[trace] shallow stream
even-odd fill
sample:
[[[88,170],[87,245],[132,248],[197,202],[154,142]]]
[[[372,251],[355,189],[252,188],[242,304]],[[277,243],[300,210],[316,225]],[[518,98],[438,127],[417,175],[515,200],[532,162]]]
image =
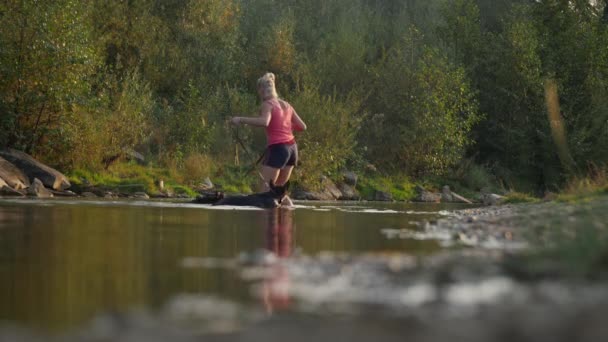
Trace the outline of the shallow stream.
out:
[[[544,329],[542,324],[559,324],[578,311],[563,311],[568,314],[545,321],[537,317],[582,303],[585,313],[607,297],[605,289],[593,287],[582,289],[556,283],[522,284],[507,277],[494,263],[504,257],[502,248],[447,244],[453,232],[429,231],[428,222],[446,221],[464,206],[391,203],[300,203],[295,210],[260,210],[252,208],[209,207],[181,202],[73,200],[4,200],[0,201],[0,340],[44,340],[137,341],[244,340],[263,341],[290,334],[292,340],[307,340],[311,329],[317,331],[315,340],[333,340],[350,335],[349,340],[401,340],[406,335],[431,339],[460,335],[470,341],[494,339],[522,340],[552,337],[555,329]],[[521,308],[529,309],[531,302],[545,303],[530,313],[539,322],[519,321]],[[515,339],[503,334],[503,328],[519,335]]]

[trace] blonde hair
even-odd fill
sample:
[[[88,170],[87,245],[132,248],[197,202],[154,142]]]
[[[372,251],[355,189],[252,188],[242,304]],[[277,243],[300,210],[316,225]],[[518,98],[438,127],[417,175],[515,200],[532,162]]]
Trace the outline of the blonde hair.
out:
[[[275,74],[268,72],[261,77],[257,80],[257,84],[258,88],[262,88],[263,89],[262,93],[263,99],[278,98],[278,95],[275,86]]]

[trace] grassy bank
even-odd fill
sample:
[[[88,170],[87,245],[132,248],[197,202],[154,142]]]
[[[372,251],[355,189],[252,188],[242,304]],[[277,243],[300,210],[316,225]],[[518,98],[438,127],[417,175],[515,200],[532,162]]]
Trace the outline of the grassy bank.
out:
[[[173,194],[194,197],[198,194],[197,190],[204,189],[203,183],[206,177],[192,177],[192,170],[186,168],[182,169],[167,167],[145,166],[130,162],[128,163],[117,163],[104,170],[93,171],[80,169],[67,173],[73,188],[77,193],[92,187],[127,194],[138,192],[145,192],[151,195],[163,192]],[[258,183],[255,172],[248,172],[244,168],[234,167],[224,167],[215,171],[215,173],[209,176],[217,189],[230,193],[252,193],[256,188]],[[163,189],[159,188],[162,180]]]
[[[209,160],[188,160],[179,167],[170,165],[162,167],[154,165],[143,166],[133,162],[123,162],[114,164],[104,170],[93,171],[80,169],[72,171],[67,174],[76,192],[83,191],[92,186],[114,192],[124,193],[145,192],[151,195],[162,192],[193,197],[197,195],[197,191],[204,189],[203,182],[208,177],[216,188],[229,194],[238,193],[248,194],[257,191],[260,185],[260,178],[257,167],[245,166],[223,165]],[[466,170],[458,170],[448,177],[429,177],[417,179],[403,175],[391,175],[376,171],[354,171],[358,176],[356,188],[362,199],[370,200],[374,198],[377,191],[389,193],[395,201],[412,201],[417,195],[415,188],[419,185],[432,192],[440,192],[443,186],[448,185],[452,191],[474,201],[479,200],[481,192],[497,193],[504,196],[504,204],[531,203],[550,200],[565,202],[575,202],[608,194],[608,178],[604,170],[597,170],[588,176],[574,179],[565,185],[559,193],[546,195],[543,199],[526,192],[515,191],[504,187],[486,170],[481,167],[469,165]],[[310,184],[296,172],[292,178],[292,185],[304,189],[314,189],[316,184]],[[339,173],[330,178],[336,183],[343,182],[342,175]],[[164,184],[162,191],[159,187],[161,179]]]
[[[155,194],[160,192],[160,181],[162,180],[164,184],[164,189],[172,192],[176,194],[182,194],[191,196],[195,196],[196,192],[189,186],[182,184],[166,169],[142,166],[134,164],[116,164],[105,170],[97,171],[92,171],[80,169],[71,172],[67,174],[72,184],[72,188],[77,192],[84,191],[90,188],[95,188],[129,194],[137,192],[145,192],[149,194]]]

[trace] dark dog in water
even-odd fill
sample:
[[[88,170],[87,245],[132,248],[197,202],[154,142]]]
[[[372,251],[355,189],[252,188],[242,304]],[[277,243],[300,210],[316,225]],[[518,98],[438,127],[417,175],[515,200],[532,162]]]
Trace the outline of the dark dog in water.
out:
[[[194,201],[196,203],[218,205],[241,206],[253,206],[263,208],[276,208],[280,206],[283,199],[287,196],[287,192],[289,188],[289,181],[284,186],[276,186],[272,183],[270,183],[270,191],[248,195],[234,196],[229,196],[225,197],[223,193],[217,192],[197,197]]]

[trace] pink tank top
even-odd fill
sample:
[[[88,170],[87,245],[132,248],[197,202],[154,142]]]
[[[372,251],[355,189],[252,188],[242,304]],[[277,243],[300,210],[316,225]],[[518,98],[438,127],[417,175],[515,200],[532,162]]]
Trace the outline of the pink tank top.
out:
[[[268,146],[282,143],[290,143],[294,142],[294,138],[292,124],[292,120],[293,110],[291,106],[287,104],[287,108],[284,110],[277,99],[273,99],[265,101],[272,105],[271,115],[271,119],[269,124],[266,128],[267,144]]]

